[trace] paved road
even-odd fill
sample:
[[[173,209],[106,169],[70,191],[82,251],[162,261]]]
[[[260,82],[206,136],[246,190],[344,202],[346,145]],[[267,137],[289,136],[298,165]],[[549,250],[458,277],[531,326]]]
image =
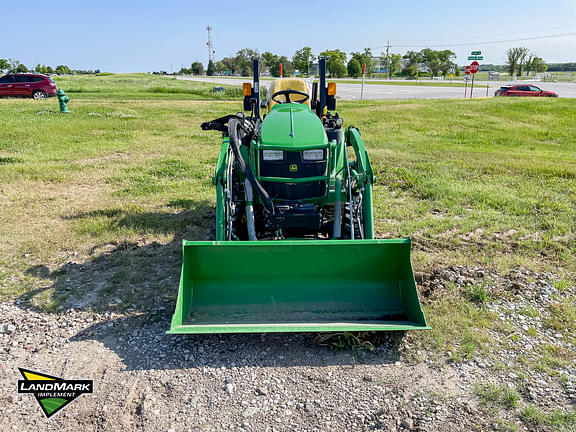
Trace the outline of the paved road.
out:
[[[364,94],[364,99],[431,99],[462,98],[464,95],[464,87],[459,87],[388,85],[369,84],[365,85]],[[561,97],[570,98],[576,98],[576,83],[542,83],[536,82],[534,84],[546,90],[551,90],[557,92]],[[338,83],[338,88],[337,92],[339,97],[344,100],[356,100],[360,98],[361,85],[354,83]],[[475,85],[473,97],[483,97],[487,95],[486,87],[488,86],[488,96],[493,96],[496,89],[501,86],[509,83],[502,82],[485,82],[478,81]],[[180,79],[207,82],[218,84],[238,85],[245,81],[238,79],[217,77],[213,78],[197,77],[177,77]],[[522,83],[528,84],[533,83],[530,81],[522,81]]]

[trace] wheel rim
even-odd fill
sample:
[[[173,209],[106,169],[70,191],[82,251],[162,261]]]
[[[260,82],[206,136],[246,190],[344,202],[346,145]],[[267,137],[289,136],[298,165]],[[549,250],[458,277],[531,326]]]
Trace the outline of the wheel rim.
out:
[[[41,92],[35,92],[33,96],[35,100],[40,100],[45,98],[45,95]]]

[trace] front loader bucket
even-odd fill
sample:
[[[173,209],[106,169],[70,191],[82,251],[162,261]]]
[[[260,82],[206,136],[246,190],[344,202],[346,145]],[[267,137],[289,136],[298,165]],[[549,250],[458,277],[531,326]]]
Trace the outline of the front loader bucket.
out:
[[[410,261],[410,239],[386,240],[345,240],[249,241],[183,242],[183,268],[176,307],[169,334],[217,333],[370,331],[427,329],[426,320],[420,306]]]

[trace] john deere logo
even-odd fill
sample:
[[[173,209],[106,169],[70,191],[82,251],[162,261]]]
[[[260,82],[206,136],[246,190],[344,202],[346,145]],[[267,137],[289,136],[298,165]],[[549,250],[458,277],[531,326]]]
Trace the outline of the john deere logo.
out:
[[[297,172],[298,170],[298,165],[296,164],[290,164],[289,168],[290,172]]]
[[[18,381],[18,393],[28,393],[33,394],[47,418],[49,418],[74,400],[83,393],[93,393],[93,380],[69,380],[21,368],[18,368],[24,379]]]

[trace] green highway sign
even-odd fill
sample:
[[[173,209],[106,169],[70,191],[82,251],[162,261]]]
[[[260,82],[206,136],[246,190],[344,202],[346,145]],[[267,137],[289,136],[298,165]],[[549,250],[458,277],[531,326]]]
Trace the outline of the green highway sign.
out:
[[[483,53],[480,51],[472,51],[471,54],[473,56],[481,55]]]
[[[484,58],[483,56],[479,55],[470,55],[472,56],[468,56],[468,60],[475,60],[473,61],[483,60]]]

